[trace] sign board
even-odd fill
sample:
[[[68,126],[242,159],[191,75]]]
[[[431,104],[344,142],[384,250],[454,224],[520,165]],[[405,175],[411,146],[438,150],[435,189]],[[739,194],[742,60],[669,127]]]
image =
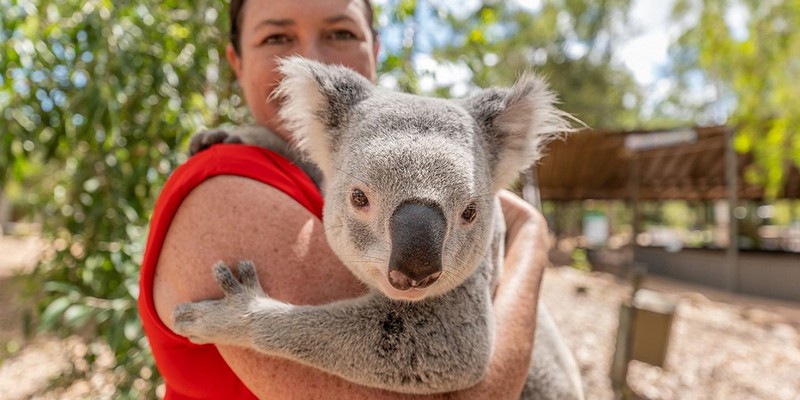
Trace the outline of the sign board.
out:
[[[639,151],[690,143],[695,143],[697,140],[697,132],[694,130],[678,130],[674,131],[669,131],[645,133],[637,133],[626,135],[624,143],[626,148],[633,151]]]

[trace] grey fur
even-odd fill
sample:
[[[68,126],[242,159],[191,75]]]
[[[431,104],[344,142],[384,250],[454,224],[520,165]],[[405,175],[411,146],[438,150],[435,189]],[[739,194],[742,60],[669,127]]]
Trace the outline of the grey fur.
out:
[[[537,160],[541,144],[557,133],[570,130],[563,113],[553,106],[554,97],[541,79],[527,75],[510,89],[489,89],[468,100],[454,101],[415,96],[376,89],[366,79],[343,67],[333,67],[294,57],[282,63],[283,81],[277,94],[283,97],[282,117],[295,134],[294,141],[321,169],[326,179],[324,223],[331,247],[353,273],[370,287],[372,292],[359,298],[320,306],[294,306],[268,298],[258,284],[251,263],[238,264],[239,282],[225,265],[215,266],[215,276],[225,292],[224,299],[182,304],[174,311],[175,330],[195,341],[246,346],[301,362],[364,385],[407,393],[436,393],[466,388],[480,381],[489,363],[493,340],[492,292],[503,261],[503,217],[496,194],[522,170]],[[392,231],[391,217],[398,206],[410,200],[436,206],[446,218],[439,279],[413,299],[406,299],[412,291],[397,291],[388,282],[389,259],[396,259],[392,235],[411,235],[403,230]],[[545,306],[540,304],[534,355],[523,399],[583,399],[579,372]],[[357,207],[350,201],[353,189],[362,190],[369,199],[369,206]],[[463,210],[474,205],[478,216],[471,222],[462,219]],[[415,237],[400,238],[405,244]]]
[[[323,178],[322,173],[316,165],[308,160],[306,157],[294,150],[290,144],[285,141],[278,135],[262,127],[254,126],[245,126],[243,127],[237,127],[228,131],[222,131],[214,130],[195,135],[192,139],[192,144],[196,141],[214,141],[216,138],[216,143],[243,143],[263,147],[271,150],[287,159],[304,170],[307,174],[318,187],[322,186]],[[197,153],[194,148],[201,149],[201,145],[192,146],[191,154]],[[202,140],[209,136],[211,137],[206,140]]]

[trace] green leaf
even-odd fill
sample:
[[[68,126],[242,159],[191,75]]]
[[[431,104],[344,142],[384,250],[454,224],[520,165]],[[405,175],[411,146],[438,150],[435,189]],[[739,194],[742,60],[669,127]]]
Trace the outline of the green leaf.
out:
[[[126,339],[133,341],[141,337],[142,333],[142,329],[141,325],[138,320],[138,318],[132,318],[125,322],[124,329],[124,335]]]
[[[63,312],[64,323],[71,327],[78,329],[84,327],[89,319],[92,315],[93,308],[84,304],[73,304]]]
[[[69,282],[57,281],[48,281],[43,284],[43,288],[45,292],[52,293],[58,293],[67,295],[70,294],[79,294],[80,290],[77,286]]]
[[[739,134],[735,136],[733,144],[736,151],[740,153],[745,153],[749,152],[752,146],[752,142],[749,136],[744,134]]]
[[[123,328],[121,322],[121,318],[122,312],[113,312],[110,319],[109,328],[107,332],[105,333],[105,337],[109,345],[113,349],[118,349],[124,338],[123,333]]]
[[[45,308],[41,316],[40,330],[49,330],[58,325],[64,312],[72,303],[67,297],[62,297],[54,300]]]

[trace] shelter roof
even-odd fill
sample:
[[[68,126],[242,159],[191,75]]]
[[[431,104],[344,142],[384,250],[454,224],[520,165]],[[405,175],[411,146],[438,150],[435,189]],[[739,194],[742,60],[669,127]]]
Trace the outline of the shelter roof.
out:
[[[585,131],[569,135],[565,140],[552,142],[536,168],[541,199],[562,201],[586,199],[631,199],[638,179],[638,199],[643,200],[661,200],[676,199],[706,201],[726,198],[726,160],[727,126],[717,126],[670,131],[638,131],[634,132],[604,131]],[[740,199],[759,200],[764,198],[763,188],[744,182],[744,171],[752,166],[753,160],[751,154],[737,154],[738,195]],[[789,169],[784,187],[778,197],[800,199],[800,172],[794,166]]]

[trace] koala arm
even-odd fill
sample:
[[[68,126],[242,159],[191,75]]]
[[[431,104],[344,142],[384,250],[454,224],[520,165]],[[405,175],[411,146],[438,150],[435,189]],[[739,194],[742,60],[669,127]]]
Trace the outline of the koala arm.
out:
[[[442,296],[417,302],[404,303],[390,300],[378,292],[324,305],[292,305],[269,298],[260,286],[252,262],[238,262],[236,277],[228,266],[219,264],[214,267],[215,276],[226,294],[226,298],[181,304],[173,314],[175,330],[196,342],[246,346],[313,366],[361,385],[408,393],[436,393],[471,387],[483,377],[491,351],[491,321],[486,312],[490,304],[485,275],[474,274],[465,284]]]

